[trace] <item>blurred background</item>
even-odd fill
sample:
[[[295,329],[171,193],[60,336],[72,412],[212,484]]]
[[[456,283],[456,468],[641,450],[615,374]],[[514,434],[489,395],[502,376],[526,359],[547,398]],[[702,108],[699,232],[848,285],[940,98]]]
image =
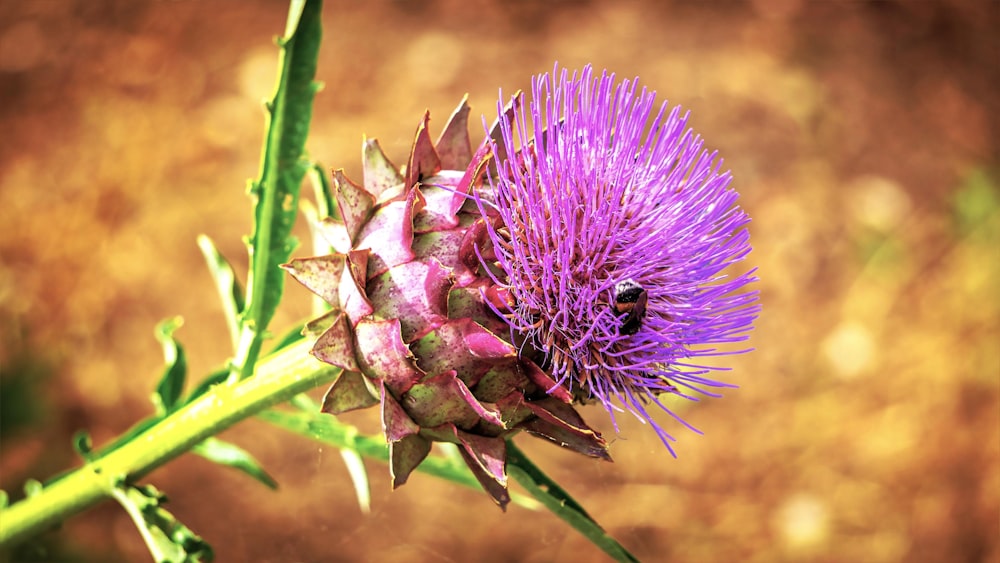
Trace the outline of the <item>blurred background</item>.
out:
[[[429,108],[435,135],[465,92],[470,96],[474,137],[482,114],[494,111],[499,89],[511,93],[557,62],[572,69],[588,63],[633,78],[692,111],[691,124],[724,158],[749,213],[763,309],[747,355],[719,359],[738,389],[683,410],[704,437],[662,420],[678,438],[674,460],[648,428],[626,419],[617,435],[599,406],[583,409],[588,421],[611,439],[615,464],[592,461],[526,436],[517,442],[631,551],[646,561],[1000,561],[1000,192],[998,188],[1000,5],[995,1],[901,2],[758,0],[751,2],[438,2],[327,2],[316,108],[308,148],[315,159],[359,179],[362,134],[379,138],[390,157],[402,163],[419,118]],[[152,327],[165,316],[182,315],[192,377],[209,372],[230,355],[228,333],[195,237],[207,233],[242,272],[251,210],[244,183],[256,175],[263,129],[262,100],[272,92],[278,56],[272,40],[284,30],[287,4],[273,1],[158,2],[39,0],[0,3],[0,467],[0,486],[17,498],[26,478],[43,479],[78,463],[69,441],[76,430],[88,429],[99,446],[153,411],[149,398],[163,365]],[[370,462],[373,513],[362,515],[338,452],[250,419],[223,435],[253,452],[282,485],[273,492],[240,474],[187,454],[146,478],[170,496],[169,510],[213,545],[219,561],[601,561],[603,555],[551,514],[513,506],[503,515],[485,495],[418,474],[391,493],[386,467]],[[109,501],[5,557],[11,561],[146,561],[150,558],[125,512]],[[293,285],[272,327],[280,332],[307,317],[307,292]],[[349,418],[369,432],[378,430],[375,410]]]

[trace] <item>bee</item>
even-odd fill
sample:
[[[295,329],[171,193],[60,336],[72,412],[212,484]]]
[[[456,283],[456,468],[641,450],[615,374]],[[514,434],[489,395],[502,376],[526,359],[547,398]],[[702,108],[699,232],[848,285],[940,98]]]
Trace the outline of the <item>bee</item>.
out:
[[[626,335],[632,335],[638,332],[642,320],[645,315],[648,296],[647,291],[639,284],[632,279],[627,279],[615,284],[615,298],[613,306],[618,317],[623,319],[619,334]]]

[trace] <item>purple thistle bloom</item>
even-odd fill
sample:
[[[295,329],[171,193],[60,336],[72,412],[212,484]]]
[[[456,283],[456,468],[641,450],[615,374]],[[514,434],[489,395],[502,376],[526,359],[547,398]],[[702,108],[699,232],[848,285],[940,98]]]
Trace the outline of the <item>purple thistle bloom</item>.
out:
[[[722,163],[686,125],[688,114],[663,104],[654,113],[655,94],[627,80],[616,84],[614,73],[595,78],[589,65],[571,77],[557,66],[553,73],[534,77],[526,113],[523,93],[515,101],[513,118],[500,107],[501,138],[492,144],[499,161],[490,212],[501,219],[487,228],[512,308],[504,316],[523,340],[522,353],[541,356],[540,364],[581,400],[598,399],[613,418],[623,408],[650,424],[671,452],[673,437],[654,421],[647,407],[651,402],[697,433],[657,398],[665,392],[698,401],[697,395],[718,396],[711,388],[736,387],[708,377],[715,368],[702,364],[697,358],[726,354],[713,346],[745,340],[759,309],[756,291],[741,291],[756,279],[752,270],[732,279],[721,273],[750,253],[747,215],[736,205],[737,193],[729,188],[731,173],[719,171]]]

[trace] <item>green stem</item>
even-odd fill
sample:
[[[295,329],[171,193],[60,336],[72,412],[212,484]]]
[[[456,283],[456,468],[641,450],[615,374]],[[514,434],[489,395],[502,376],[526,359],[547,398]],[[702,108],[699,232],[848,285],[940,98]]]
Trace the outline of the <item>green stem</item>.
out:
[[[304,340],[260,361],[254,376],[233,385],[218,385],[186,406],[176,411],[154,425],[133,440],[101,458],[88,463],[43,489],[37,494],[0,510],[0,548],[27,538],[112,495],[116,484],[123,480],[134,481],[188,450],[205,439],[266,408],[288,400],[297,394],[335,380],[340,375],[340,370],[319,362],[308,353],[313,343]]]

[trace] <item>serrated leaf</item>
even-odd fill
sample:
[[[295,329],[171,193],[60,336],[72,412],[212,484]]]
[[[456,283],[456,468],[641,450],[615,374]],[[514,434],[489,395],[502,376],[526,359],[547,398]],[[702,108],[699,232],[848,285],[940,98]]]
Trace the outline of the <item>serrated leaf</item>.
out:
[[[125,509],[138,529],[155,561],[165,563],[186,563],[198,561],[212,561],[213,555],[211,548],[202,538],[195,534],[161,506],[166,499],[161,493],[151,486],[136,487],[121,484],[112,490],[112,495]]]
[[[579,532],[596,546],[617,561],[638,562],[637,558],[629,552],[616,540],[605,532],[601,527],[569,494],[531,462],[529,458],[515,446],[512,440],[507,440],[507,472],[537,500]]]
[[[220,253],[210,238],[205,235],[199,235],[197,241],[213,279],[222,305],[225,318],[233,342],[234,350],[238,343],[240,327],[240,317],[245,306],[245,299],[244,290],[238,279],[232,266]]]
[[[237,378],[244,378],[252,373],[266,329],[282,296],[285,276],[279,265],[288,261],[297,243],[291,233],[298,209],[298,201],[302,180],[310,165],[304,156],[304,145],[311,121],[313,99],[319,85],[314,82],[321,33],[320,0],[292,3],[288,24],[295,28],[280,41],[281,55],[278,83],[269,107],[267,135],[264,144],[260,175],[250,188],[256,199],[253,233],[250,238],[251,269],[248,278],[248,297],[242,321],[235,365]]]
[[[175,410],[180,406],[179,402],[185,382],[187,369],[186,358],[183,348],[176,341],[173,337],[174,332],[184,323],[181,317],[174,317],[160,322],[157,326],[155,331],[156,337],[162,344],[166,368],[153,394],[153,400],[158,415],[163,416]]]
[[[271,489],[277,489],[277,482],[264,470],[260,464],[250,453],[236,445],[213,437],[206,440],[193,447],[191,451],[215,463],[236,469],[248,475]]]

